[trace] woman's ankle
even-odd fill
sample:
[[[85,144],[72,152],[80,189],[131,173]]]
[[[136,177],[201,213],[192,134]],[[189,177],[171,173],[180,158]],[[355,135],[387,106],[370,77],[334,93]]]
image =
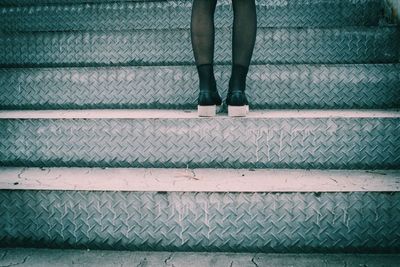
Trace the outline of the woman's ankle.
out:
[[[229,83],[229,89],[230,91],[234,91],[239,90],[244,91],[246,86],[246,80],[248,72],[249,67],[247,66],[237,64],[233,64],[232,67],[231,77]]]
[[[199,78],[200,90],[216,90],[216,80],[215,80],[213,64],[209,63],[210,64],[201,64],[196,66],[197,68]]]

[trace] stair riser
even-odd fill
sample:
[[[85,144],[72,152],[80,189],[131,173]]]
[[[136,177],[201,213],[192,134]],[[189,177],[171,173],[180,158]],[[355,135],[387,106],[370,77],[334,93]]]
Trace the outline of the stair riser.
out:
[[[1,246],[15,246],[107,249],[122,250],[213,251],[250,252],[391,252],[400,250],[400,193],[263,193],[223,193],[103,192],[55,191],[12,191],[2,190],[0,194],[0,242]]]
[[[192,3],[187,1],[172,1],[157,3],[148,2],[130,3],[116,3],[91,5],[83,4],[76,5],[25,7],[17,8],[13,7],[0,9],[0,31],[60,31],[83,30],[105,30],[154,29],[169,29],[184,28],[189,29],[191,16]],[[258,26],[263,27],[328,27],[351,26],[367,26],[378,25],[382,10],[382,3],[376,0],[343,2],[334,1],[312,2],[303,0],[289,3],[262,1],[257,5]],[[232,25],[233,13],[230,1],[226,1],[217,5],[215,16],[216,27],[227,27]]]
[[[120,65],[170,65],[193,64],[194,62],[189,30],[141,30],[124,32],[95,32],[45,33],[3,34],[0,38],[0,66],[77,66]],[[394,27],[381,27],[375,28],[308,29],[259,29],[252,61],[253,64],[283,63],[389,63],[398,61],[398,45],[400,38],[400,31]],[[231,33],[229,28],[216,30],[216,40],[215,63],[231,64]]]
[[[93,167],[128,167],[205,168],[209,167],[236,168],[279,168],[322,169],[400,169],[400,118],[237,118],[219,117],[212,120],[195,118],[145,119],[29,119],[25,120],[7,119],[0,120],[0,164],[4,166]]]
[[[195,67],[189,66],[175,66],[177,67],[99,68],[11,69],[0,69],[0,109],[55,109],[100,108],[197,108],[198,76]],[[251,66],[247,80],[247,94],[252,108],[266,109],[277,108],[292,108],[296,109],[311,108],[400,108],[400,64],[395,65],[281,65],[257,65]],[[216,66],[215,73],[221,96],[226,96],[231,67],[225,66]]]

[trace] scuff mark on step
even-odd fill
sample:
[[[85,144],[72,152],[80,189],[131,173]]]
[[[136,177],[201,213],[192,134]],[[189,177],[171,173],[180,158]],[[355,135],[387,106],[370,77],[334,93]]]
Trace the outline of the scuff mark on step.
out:
[[[164,261],[165,265],[168,266],[174,267],[176,266],[172,263],[170,264],[169,262],[172,258],[174,254],[175,253],[171,253]]]
[[[256,267],[260,267],[259,266],[255,261],[255,260],[257,256],[257,253],[256,256],[255,254],[251,260],[251,261]]]
[[[27,179],[29,178],[25,177],[22,176],[26,170],[26,167],[24,167],[24,169],[23,167],[19,173],[18,173],[17,177],[20,179],[29,180]]]
[[[138,263],[137,267],[147,267],[148,265],[147,258],[142,258],[144,259],[140,260],[139,265]]]

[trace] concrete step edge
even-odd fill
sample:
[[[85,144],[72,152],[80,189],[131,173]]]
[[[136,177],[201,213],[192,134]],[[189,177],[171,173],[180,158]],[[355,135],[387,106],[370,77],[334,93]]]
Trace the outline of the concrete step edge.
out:
[[[179,267],[188,266],[199,267],[230,266],[234,267],[239,266],[244,267],[265,266],[263,267],[286,266],[313,267],[326,266],[358,266],[379,267],[377,266],[397,267],[400,260],[400,254],[292,254],[236,253],[166,252],[146,252],[105,250],[67,249],[42,249],[20,248],[4,248],[0,250],[0,255],[5,255],[0,259],[0,264],[10,266],[14,264],[33,267],[46,265],[59,266],[84,265],[85,266],[146,266],[150,267],[155,266],[159,267],[163,266],[167,267],[172,266]]]
[[[219,114],[215,117],[211,118],[206,118],[198,117],[196,110],[172,110],[150,109],[138,109],[134,110],[122,109],[94,109],[90,110],[0,110],[0,119],[199,119],[203,120],[218,119],[236,119],[234,118],[228,118],[226,114]],[[271,118],[308,118],[312,119],[319,118],[400,118],[400,109],[375,109],[367,110],[363,109],[335,110],[316,110],[279,109],[275,110],[264,110],[250,111],[247,117],[241,119],[252,118],[268,119]]]
[[[327,170],[277,169],[187,169],[143,168],[38,168],[0,167],[0,190],[34,190],[119,191],[148,192],[287,192],[400,192],[400,170]]]

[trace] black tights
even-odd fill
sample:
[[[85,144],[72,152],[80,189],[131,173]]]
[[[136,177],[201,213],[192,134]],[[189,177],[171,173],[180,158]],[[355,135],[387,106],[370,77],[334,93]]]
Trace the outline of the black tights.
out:
[[[255,0],[232,0],[234,16],[233,27],[232,50],[232,73],[230,81],[230,89],[244,89],[248,69],[253,52],[256,36],[257,22]],[[214,16],[217,0],[193,0],[191,23],[191,36],[193,52],[194,52],[195,62],[199,72],[200,86],[200,90],[209,88],[215,86],[215,80],[213,70],[215,29],[214,28]]]

